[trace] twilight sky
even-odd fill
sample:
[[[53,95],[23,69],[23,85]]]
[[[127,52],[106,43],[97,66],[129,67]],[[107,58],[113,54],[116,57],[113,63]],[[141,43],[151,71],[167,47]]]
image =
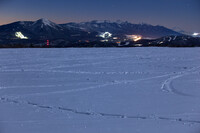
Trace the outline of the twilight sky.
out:
[[[49,19],[54,22],[59,23],[88,21],[93,20],[109,20],[114,21],[118,20],[129,21],[133,23],[142,23],[142,22],[155,25],[160,25],[165,26],[169,28],[178,27],[188,32],[200,32],[200,0],[0,0],[0,25],[16,21],[27,20],[36,20],[40,18],[45,18]]]

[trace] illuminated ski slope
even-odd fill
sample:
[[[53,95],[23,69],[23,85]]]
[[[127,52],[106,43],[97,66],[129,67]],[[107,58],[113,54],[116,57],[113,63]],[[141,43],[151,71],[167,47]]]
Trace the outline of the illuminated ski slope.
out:
[[[200,48],[159,48],[105,48],[75,49],[0,49],[0,133],[97,133],[199,133],[200,127]]]

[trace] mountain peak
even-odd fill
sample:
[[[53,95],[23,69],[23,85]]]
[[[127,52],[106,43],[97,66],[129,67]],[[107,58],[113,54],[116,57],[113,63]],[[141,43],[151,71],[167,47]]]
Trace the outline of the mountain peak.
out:
[[[52,26],[52,24],[55,24],[49,20],[45,18],[42,18],[38,20],[37,19],[36,24],[38,22],[44,24],[45,25]]]
[[[57,24],[45,18],[42,18],[38,20],[33,23],[34,28],[35,27],[39,27],[38,26],[42,28],[47,27],[51,27],[56,29],[61,27]]]

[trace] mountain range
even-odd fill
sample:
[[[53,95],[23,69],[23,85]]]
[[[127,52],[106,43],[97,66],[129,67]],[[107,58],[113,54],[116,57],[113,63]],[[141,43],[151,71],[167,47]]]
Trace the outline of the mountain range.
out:
[[[116,21],[118,22],[102,21],[95,21],[76,23],[57,24],[47,19],[40,19],[36,21],[20,21],[0,26],[0,39],[18,39],[15,34],[17,32],[21,32],[25,36],[29,38],[30,39],[43,40],[48,39],[52,40],[53,39],[64,39],[69,41],[82,40],[93,40],[97,39],[99,34],[103,32],[109,32],[113,34],[113,36],[122,37],[120,36],[131,35],[140,35],[144,37],[142,38],[158,38],[166,36],[175,35],[182,35],[182,33],[180,33],[159,25],[155,26],[147,24],[133,24],[128,22]]]
[[[172,30],[162,26],[155,26],[147,24],[133,24],[128,22],[116,21],[118,22],[102,21],[95,21],[76,23],[57,24],[47,19],[40,19],[36,21],[20,21],[0,26],[0,48],[5,48],[38,47],[99,47],[133,47],[142,46],[147,47],[151,46],[166,47],[189,47],[200,46],[200,38],[186,35],[182,33]],[[113,35],[108,39],[103,37]],[[106,33],[107,35],[102,36],[103,33]],[[128,38],[132,36],[134,38]]]

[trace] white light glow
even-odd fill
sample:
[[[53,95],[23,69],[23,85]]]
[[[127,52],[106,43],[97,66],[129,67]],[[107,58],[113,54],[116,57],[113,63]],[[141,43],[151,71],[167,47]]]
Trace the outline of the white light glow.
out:
[[[103,38],[108,38],[112,37],[112,34],[108,32],[105,32],[99,35],[99,36]]]
[[[162,41],[158,44],[163,44],[165,42]]]
[[[119,38],[117,37],[113,37],[114,40],[117,40]]]
[[[17,38],[23,39],[27,39],[29,38],[25,36],[20,32],[16,32],[15,35]]]
[[[193,33],[193,36],[197,36],[200,35],[200,33]]]
[[[127,39],[128,38],[136,42],[142,39],[142,36],[138,35],[127,35]]]

